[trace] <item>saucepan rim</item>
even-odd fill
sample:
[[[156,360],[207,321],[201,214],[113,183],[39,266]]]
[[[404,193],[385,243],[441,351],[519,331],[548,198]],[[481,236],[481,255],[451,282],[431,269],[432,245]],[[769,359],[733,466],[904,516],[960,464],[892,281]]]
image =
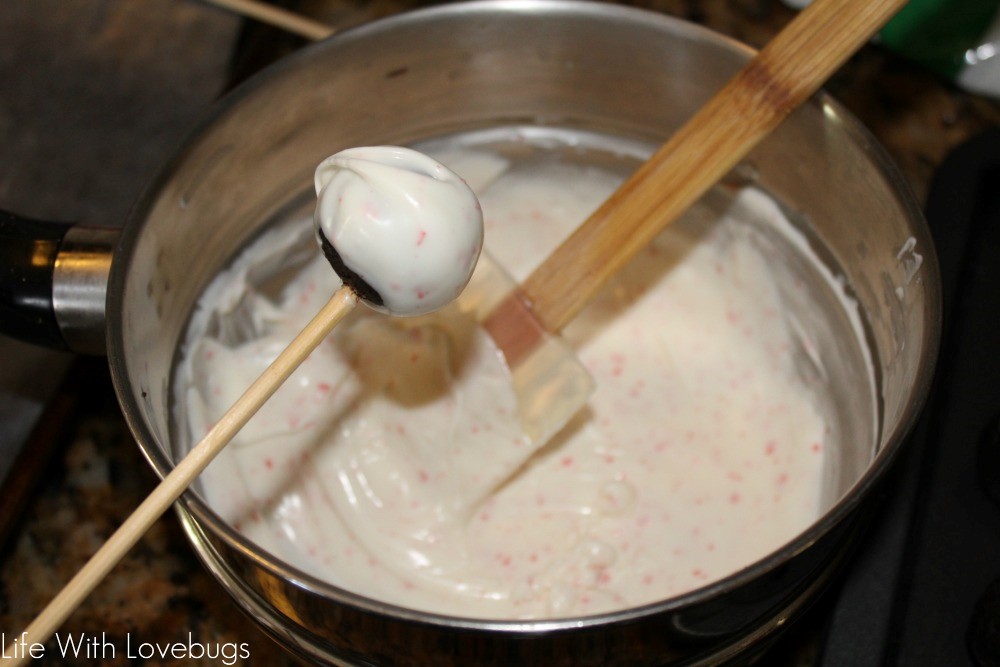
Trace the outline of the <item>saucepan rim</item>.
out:
[[[266,553],[227,524],[193,491],[186,492],[178,503],[205,530],[230,545],[258,567],[317,596],[372,613],[439,626],[505,633],[548,632],[583,628],[621,622],[677,610],[706,601],[767,575],[806,549],[850,516],[887,473],[927,396],[940,341],[941,321],[941,299],[936,254],[921,211],[906,181],[883,148],[866,128],[832,97],[821,91],[808,103],[822,108],[829,122],[838,124],[844,135],[859,146],[889,186],[901,210],[907,214],[914,237],[923,251],[923,265],[926,315],[921,340],[926,342],[906,407],[891,432],[882,434],[882,445],[858,480],[818,519],[783,546],[738,571],[687,593],[644,605],[596,615],[539,620],[501,620],[459,617],[411,609],[383,602],[331,585]],[[429,21],[457,12],[477,12],[491,15],[504,12],[584,15],[656,23],[665,30],[687,33],[750,57],[755,52],[750,47],[702,26],[646,10],[579,0],[475,0],[468,2],[413,10],[358,26],[304,48],[262,71],[226,96],[192,132],[184,146],[160,171],[134,206],[114,254],[109,281],[107,347],[111,374],[126,421],[148,462],[162,478],[174,465],[144,419],[126,368],[124,328],[120,322],[131,254],[142,235],[148,211],[163,186],[182,162],[194,141],[245,99],[303,61],[311,60],[334,43],[350,40],[370,40],[402,23]]]

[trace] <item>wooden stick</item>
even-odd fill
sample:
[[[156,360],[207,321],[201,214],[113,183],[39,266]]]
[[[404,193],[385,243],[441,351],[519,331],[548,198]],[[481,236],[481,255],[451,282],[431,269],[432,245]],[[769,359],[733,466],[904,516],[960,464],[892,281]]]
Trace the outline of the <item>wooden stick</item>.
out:
[[[203,0],[203,2],[240,14],[298,35],[311,40],[321,40],[333,34],[334,29],[327,25],[281,8],[272,6],[255,0]]]
[[[326,336],[356,305],[358,299],[351,289],[344,287],[335,293],[319,312],[265,370],[201,440],[154,489],[151,493],[23,632],[4,648],[4,664],[20,665],[30,659],[24,648],[45,642],[149,528],[184,491]],[[11,654],[11,643],[22,648],[16,657]]]
[[[794,109],[813,93],[908,0],[816,0],[787,26],[665,144],[523,283],[520,299],[547,331],[558,333],[597,293],[603,284],[644,247],[668,224],[675,220],[743,158]]]

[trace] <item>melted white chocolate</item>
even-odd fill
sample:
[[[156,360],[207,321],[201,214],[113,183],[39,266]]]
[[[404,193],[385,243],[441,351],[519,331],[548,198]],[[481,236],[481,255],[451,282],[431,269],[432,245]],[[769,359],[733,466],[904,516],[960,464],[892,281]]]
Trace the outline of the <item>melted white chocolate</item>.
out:
[[[680,594],[734,572],[781,546],[816,519],[828,429],[819,407],[822,391],[796,371],[796,351],[802,344],[787,324],[769,261],[746,219],[775,213],[773,202],[755,190],[741,193],[719,219],[696,211],[664,233],[623,271],[565,332],[597,382],[596,394],[576,420],[471,512],[459,500],[471,475],[455,473],[454,465],[483,471],[483,485],[495,485],[491,456],[462,461],[463,452],[494,452],[498,460],[522,446],[507,372],[488,336],[449,313],[404,321],[362,313],[339,327],[207,470],[200,485],[211,506],[253,541],[306,572],[357,593],[399,605],[461,616],[499,618],[567,617],[635,606]],[[200,436],[337,286],[323,258],[315,258],[274,301],[248,294],[243,281],[249,268],[290,238],[288,234],[262,239],[206,294],[178,379],[192,441]],[[465,153],[442,157],[476,187],[485,213],[487,249],[521,279],[613,190],[619,178],[603,171],[562,165],[506,173],[496,155]],[[212,312],[240,312],[255,337],[240,345],[203,335]]]

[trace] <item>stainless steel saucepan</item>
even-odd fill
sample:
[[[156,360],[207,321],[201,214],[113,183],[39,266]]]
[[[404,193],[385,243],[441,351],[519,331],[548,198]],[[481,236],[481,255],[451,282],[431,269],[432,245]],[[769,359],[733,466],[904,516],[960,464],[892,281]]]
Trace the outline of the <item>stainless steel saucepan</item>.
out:
[[[100,347],[103,338],[122,410],[145,456],[160,475],[171,470],[177,429],[171,416],[171,379],[188,318],[202,290],[244,244],[310,187],[312,170],[324,157],[346,146],[372,144],[403,144],[446,134],[507,125],[539,125],[591,130],[659,144],[751,56],[749,48],[702,28],[650,12],[596,3],[554,0],[484,0],[411,12],[361,26],[305,49],[273,66],[228,97],[145,191],[117,239],[85,229],[70,229],[61,261],[58,237],[42,247],[56,267],[56,292],[20,302],[42,304],[41,312],[18,317],[17,330],[28,337],[64,338],[77,347]],[[795,114],[748,158],[754,181],[804,217],[827,255],[838,266],[865,319],[867,344],[876,373],[876,406],[866,411],[866,390],[846,372],[829,380],[837,402],[857,418],[833,458],[824,515],[790,543],[733,575],[687,594],[638,608],[591,617],[524,622],[452,618],[397,608],[334,587],[294,569],[245,540],[190,491],[179,503],[180,516],[193,546],[218,580],[270,635],[306,659],[333,664],[518,665],[583,665],[706,664],[749,655],[762,646],[829,582],[863,530],[870,505],[925,397],[937,351],[941,305],[935,256],[923,219],[904,181],[871,136],[836,102],[822,93]],[[104,300],[107,246],[115,245]]]

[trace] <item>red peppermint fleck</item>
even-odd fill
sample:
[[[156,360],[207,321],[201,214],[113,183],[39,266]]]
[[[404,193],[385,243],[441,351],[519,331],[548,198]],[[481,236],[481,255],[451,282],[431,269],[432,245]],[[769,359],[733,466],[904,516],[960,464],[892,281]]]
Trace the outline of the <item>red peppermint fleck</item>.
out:
[[[612,354],[611,359],[613,363],[612,374],[614,376],[618,376],[622,374],[624,365],[626,360],[623,354],[617,353],[619,354]]]
[[[427,235],[427,233],[424,229],[419,230],[416,245],[420,247],[423,243]]]
[[[574,460],[573,457],[567,456],[568,457],[564,457],[561,461],[561,465],[564,467],[570,467],[574,464]]]
[[[268,457],[264,459],[264,464],[266,469],[271,470],[274,468],[274,462],[272,458]]]
[[[430,476],[426,470],[420,469],[418,472],[418,478],[421,483],[428,483]]]

